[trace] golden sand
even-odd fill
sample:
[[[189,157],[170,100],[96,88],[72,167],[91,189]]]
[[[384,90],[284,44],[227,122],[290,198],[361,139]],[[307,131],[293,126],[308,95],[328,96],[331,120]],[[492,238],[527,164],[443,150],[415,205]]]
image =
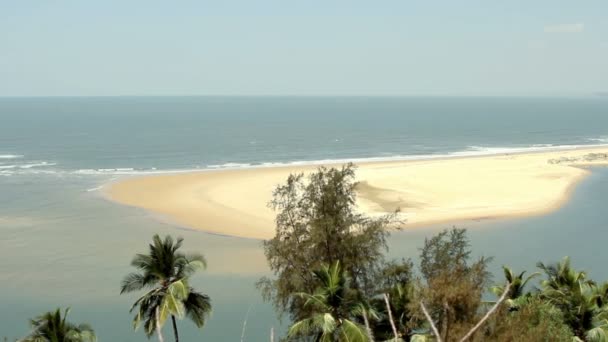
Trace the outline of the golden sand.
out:
[[[406,221],[405,227],[444,222],[448,223],[462,220],[539,214],[555,209],[565,202],[573,186],[587,175],[588,171],[577,166],[592,164],[607,164],[605,159],[592,162],[575,161],[552,164],[548,160],[559,158],[579,158],[589,153],[608,153],[608,146],[582,149],[522,154],[510,154],[476,157],[361,163],[357,171],[358,186],[358,208],[369,215],[383,214],[401,208],[401,218]],[[277,184],[284,182],[290,173],[313,171],[317,166],[258,168],[147,176],[123,179],[106,187],[107,196],[116,202],[149,210],[166,218],[179,225],[214,233],[251,238],[271,238],[274,234],[274,212],[267,207],[272,191]]]

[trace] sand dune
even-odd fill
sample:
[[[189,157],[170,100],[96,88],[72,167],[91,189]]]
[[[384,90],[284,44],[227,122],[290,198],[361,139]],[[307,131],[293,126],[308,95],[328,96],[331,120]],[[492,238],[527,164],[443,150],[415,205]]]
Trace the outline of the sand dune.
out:
[[[378,215],[400,208],[402,219],[406,220],[405,228],[428,224],[473,219],[540,214],[555,209],[565,202],[573,186],[587,175],[589,171],[576,166],[608,164],[604,157],[587,162],[583,157],[591,153],[608,153],[608,146],[583,149],[523,154],[507,154],[491,156],[408,161],[361,163],[356,174],[360,184],[358,188],[358,205],[360,210],[371,215]],[[214,233],[251,238],[268,238],[274,235],[274,213],[267,207],[273,188],[285,180],[290,173],[313,171],[317,166],[299,166],[294,167],[259,168],[207,171],[194,173],[158,175],[124,179],[106,186],[106,193],[110,199],[123,204],[146,209],[179,225]]]

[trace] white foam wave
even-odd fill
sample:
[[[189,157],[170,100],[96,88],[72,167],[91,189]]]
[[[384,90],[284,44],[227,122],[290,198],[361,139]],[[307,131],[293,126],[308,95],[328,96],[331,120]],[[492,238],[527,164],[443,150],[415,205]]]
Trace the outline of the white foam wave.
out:
[[[7,154],[0,154],[0,159],[17,159],[25,157],[23,155]]]
[[[39,167],[44,167],[57,165],[56,163],[48,162],[36,162],[38,163],[18,164],[4,165],[0,165],[0,169],[29,169]]]
[[[343,164],[350,162],[357,163],[400,161],[421,160],[498,155],[533,152],[568,150],[583,148],[600,147],[608,147],[608,144],[565,145],[538,144],[527,146],[470,146],[464,150],[443,153],[410,155],[389,155],[385,154],[375,157],[347,158],[291,161],[278,161],[254,163],[246,163],[232,162],[220,164],[203,165],[199,167],[179,169],[134,168],[130,167],[65,170],[58,168],[45,168],[56,165],[56,163],[46,162],[34,162],[26,164],[20,164],[0,165],[0,176],[22,175],[50,175],[67,176],[71,175],[92,176],[110,176],[112,180],[125,176],[133,176],[184,173],[230,169],[262,168],[315,165]]]
[[[350,162],[357,163],[395,161],[423,160],[449,158],[464,157],[486,156],[507,154],[550,151],[571,150],[585,148],[604,147],[608,147],[608,144],[563,145],[541,144],[535,144],[530,146],[504,147],[469,146],[466,150],[443,153],[431,154],[409,155],[398,155],[374,157],[334,159],[327,159],[307,161],[273,162],[267,162],[259,164],[243,164],[244,168],[270,167],[293,166],[338,164]]]
[[[468,150],[454,152],[442,155],[432,155],[436,158],[449,157],[474,156],[497,155],[504,154],[517,153],[540,152],[571,150],[585,148],[604,147],[608,147],[608,144],[596,144],[574,145],[563,145],[541,144],[535,144],[530,146],[516,147],[495,147],[469,146]]]
[[[56,163],[48,162],[39,162],[41,163],[37,163],[25,164],[19,165],[19,168],[24,169],[28,169],[38,167],[42,167],[53,166],[57,165]]]
[[[152,175],[156,174],[179,173],[183,173],[190,172],[199,171],[203,170],[198,168],[192,169],[171,169],[159,170],[156,168],[143,169],[129,168],[102,168],[100,169],[81,169],[73,171],[63,171],[66,173],[76,175],[93,175],[91,176],[102,175],[127,176],[136,175]],[[114,177],[112,180],[116,179],[118,177]]]
[[[63,175],[63,173],[59,171],[54,170],[30,169],[15,169],[11,170],[0,170],[0,175],[4,176],[21,175]]]
[[[207,168],[214,169],[222,169],[241,168],[245,168],[253,166],[253,164],[247,163],[238,163],[228,162],[230,163],[220,164],[216,164],[208,165]]]

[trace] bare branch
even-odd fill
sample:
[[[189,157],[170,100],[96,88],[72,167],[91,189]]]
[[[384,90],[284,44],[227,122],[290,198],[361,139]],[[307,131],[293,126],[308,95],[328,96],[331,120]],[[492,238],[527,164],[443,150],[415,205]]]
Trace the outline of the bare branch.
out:
[[[159,310],[158,305],[155,310],[156,329],[157,334],[159,341],[160,342],[164,342],[164,340],[162,334],[160,320]]]
[[[372,331],[369,322],[366,309],[363,309],[362,315],[364,320],[365,325],[367,334],[369,339],[369,342],[374,342],[373,332]]]
[[[395,340],[396,342],[399,338],[399,337],[393,318],[391,308],[390,309],[389,295],[385,293],[383,296],[386,304],[387,310],[389,317],[390,324],[394,334]]]
[[[244,342],[245,333],[248,317],[253,305],[253,302],[249,307],[246,313],[245,318],[243,323],[241,339],[241,342]]]
[[[440,335],[434,323],[425,306],[421,300],[420,305],[422,310],[426,318],[430,324],[434,335],[435,335],[437,342],[442,342],[441,336]]]
[[[495,304],[484,316],[459,342],[463,342],[470,338],[475,332],[476,330],[480,328],[483,324],[497,309],[503,301],[507,298],[507,293],[508,295],[511,285],[511,283],[507,283],[504,289],[503,293],[500,298]]]

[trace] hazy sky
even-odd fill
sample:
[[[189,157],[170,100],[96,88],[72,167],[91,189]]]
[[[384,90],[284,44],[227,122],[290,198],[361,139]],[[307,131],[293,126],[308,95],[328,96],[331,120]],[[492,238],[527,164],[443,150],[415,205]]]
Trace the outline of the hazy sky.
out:
[[[68,1],[0,0],[0,96],[77,95],[459,95],[576,95],[608,90],[608,0],[525,0],[367,1],[297,0],[137,1],[132,0]]]

